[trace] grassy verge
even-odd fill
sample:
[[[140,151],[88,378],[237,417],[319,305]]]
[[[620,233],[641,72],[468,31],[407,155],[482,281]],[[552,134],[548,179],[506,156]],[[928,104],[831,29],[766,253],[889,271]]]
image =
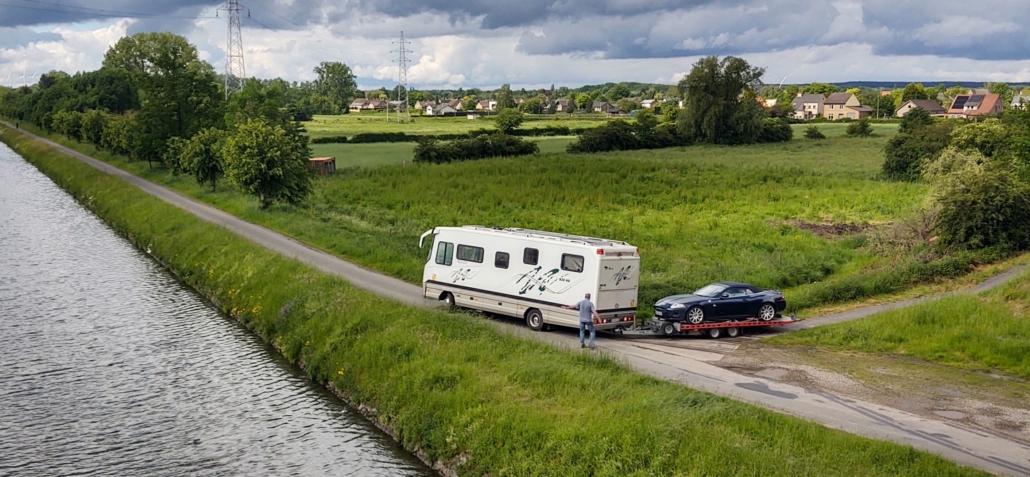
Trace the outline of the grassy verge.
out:
[[[470,317],[408,307],[356,290],[345,282],[265,250],[217,226],[203,222],[124,183],[2,127],[0,138],[137,244],[147,247],[173,271],[275,346],[291,361],[302,363],[312,378],[340,390],[386,425],[408,449],[417,449],[432,461],[446,462],[468,475],[718,475],[741,474],[780,475],[985,475],[909,447],[867,439],[633,373],[612,359],[571,352],[507,335]]]
[[[591,155],[555,154],[444,165],[395,165],[347,169],[316,181],[313,199],[304,207],[277,206],[262,211],[256,202],[223,186],[215,193],[184,176],[177,176],[50,134],[52,139],[232,213],[368,267],[413,282],[420,280],[425,253],[417,248],[418,235],[432,226],[470,224],[526,227],[622,239],[639,246],[644,259],[639,304],[642,314],[659,298],[720,280],[738,280],[786,290],[791,311],[898,291],[916,283],[961,275],[973,268],[976,256],[938,266],[921,264],[913,256],[889,260],[870,253],[862,236],[825,237],[797,228],[797,222],[877,224],[894,221],[916,210],[925,195],[925,185],[876,180],[885,135],[861,139],[839,137],[820,141],[797,139],[790,143],[734,147],[705,146]]]
[[[458,134],[482,128],[493,128],[496,124],[488,116],[474,120],[468,120],[466,116],[450,117],[428,117],[414,116],[412,123],[406,124],[386,121],[385,113],[374,114],[362,113],[336,116],[315,116],[313,120],[304,123],[304,127],[312,137],[345,136],[371,132],[403,132],[416,135],[437,134]],[[598,116],[540,115],[542,116],[527,116],[521,128],[528,129],[551,126],[563,126],[571,128],[585,128],[594,127],[604,124],[608,119]]]
[[[907,356],[967,369],[999,371],[1030,379],[1030,317],[1027,313],[1030,308],[1030,273],[984,295],[958,295],[915,306],[883,313],[860,320],[817,328],[775,337],[769,340],[772,344],[817,346],[833,349],[843,349],[882,354],[886,353]]]

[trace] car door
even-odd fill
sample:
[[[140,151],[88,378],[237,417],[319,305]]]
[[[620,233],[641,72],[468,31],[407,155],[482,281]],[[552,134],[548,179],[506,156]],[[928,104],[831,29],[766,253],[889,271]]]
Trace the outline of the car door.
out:
[[[759,309],[763,302],[763,295],[759,293],[755,293],[745,288],[745,294],[742,300],[742,305],[740,311],[740,317],[747,318],[752,318],[757,317]]]
[[[723,293],[721,298],[718,303],[720,311],[717,314],[722,318],[735,318],[743,316],[746,312],[746,304],[745,299],[748,297],[747,292],[748,290],[742,287],[729,287]]]

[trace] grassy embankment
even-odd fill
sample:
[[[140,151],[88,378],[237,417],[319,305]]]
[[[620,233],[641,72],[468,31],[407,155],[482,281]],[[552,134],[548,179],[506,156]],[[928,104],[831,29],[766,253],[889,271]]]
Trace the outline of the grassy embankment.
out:
[[[0,138],[141,247],[147,247],[172,270],[280,350],[290,361],[302,364],[313,379],[326,383],[368,410],[409,449],[418,450],[431,461],[460,462],[459,471],[469,475],[822,475],[986,475],[908,447],[863,438],[640,375],[607,358],[565,350],[511,336],[470,317],[408,307],[355,289],[347,283],[263,249],[215,225],[208,224],[121,181],[0,126]]]
[[[998,371],[1030,380],[1030,273],[1025,275],[993,291],[980,295],[959,295],[911,307],[883,313],[857,321],[826,326],[775,337],[769,340],[772,344],[787,345],[817,346],[835,350],[849,350],[870,353],[906,356],[967,369]]]
[[[348,169],[316,181],[314,196],[305,207],[277,206],[260,211],[256,201],[222,186],[215,193],[184,176],[176,176],[52,135],[55,140],[245,218],[361,264],[412,282],[420,280],[425,251],[417,249],[417,237],[434,225],[477,224],[534,228],[617,238],[639,245],[644,260],[639,305],[643,313],[659,297],[692,289],[711,281],[733,279],[786,290],[792,311],[897,292],[918,283],[965,274],[969,269],[967,256],[928,265],[911,256],[887,258],[872,254],[863,236],[825,237],[798,228],[799,222],[875,224],[895,221],[918,208],[926,192],[925,185],[877,180],[883,146],[894,125],[877,125],[880,136],[862,139],[837,137],[845,125],[822,125],[831,138],[821,141],[797,139],[789,143],[733,147],[704,146],[588,155],[554,155],[442,165],[403,165]]]

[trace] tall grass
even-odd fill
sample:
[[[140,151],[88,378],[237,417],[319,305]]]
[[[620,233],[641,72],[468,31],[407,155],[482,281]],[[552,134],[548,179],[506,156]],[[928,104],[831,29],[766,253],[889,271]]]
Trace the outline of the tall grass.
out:
[[[357,290],[343,281],[267,251],[212,224],[205,223],[125,183],[12,132],[0,129],[0,137],[121,232],[148,249],[171,269],[280,350],[287,359],[304,365],[311,378],[337,388],[391,429],[406,448],[421,450],[430,460],[451,463],[466,475],[552,475],[635,476],[658,475],[833,475],[864,476],[985,475],[909,447],[867,439],[634,373],[612,359],[574,352],[511,336],[471,317],[409,307]]]
[[[957,367],[980,370],[996,370],[1030,379],[1030,317],[1026,314],[1030,306],[1030,273],[985,296],[958,295],[919,305],[875,315],[861,320],[816,328],[773,338],[771,342],[779,344],[819,346],[875,353],[889,353],[913,357]]]

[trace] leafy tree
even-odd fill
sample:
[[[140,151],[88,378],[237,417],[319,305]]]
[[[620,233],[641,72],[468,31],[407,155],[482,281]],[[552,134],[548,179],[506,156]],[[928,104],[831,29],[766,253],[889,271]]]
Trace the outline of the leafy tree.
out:
[[[80,133],[83,140],[102,149],[102,142],[107,116],[103,112],[96,110],[90,110],[82,116]]]
[[[609,101],[614,103],[624,98],[629,97],[631,93],[628,87],[625,83],[620,83],[611,87],[605,94]]]
[[[500,89],[496,97],[497,105],[497,109],[515,108],[517,105],[512,95],[509,84],[503,84]]]
[[[816,125],[811,125],[806,128],[805,136],[807,139],[818,140],[826,139],[826,137]]]
[[[755,142],[761,132],[763,112],[759,103],[754,100],[754,91],[760,84],[765,69],[751,66],[741,58],[727,57],[720,61],[716,56],[709,56],[698,61],[690,72],[679,84],[679,89],[686,93],[685,109],[679,114],[678,123],[679,129],[683,136],[692,141],[721,144],[743,144]]]
[[[274,202],[294,204],[302,202],[311,191],[311,178],[306,166],[310,154],[306,144],[291,135],[281,126],[268,124],[261,120],[250,120],[237,126],[235,130],[226,140],[222,149],[226,177],[230,183],[245,193],[258,197],[262,208],[266,208]]]
[[[225,131],[213,128],[207,128],[200,131],[180,146],[178,152],[178,159],[182,170],[194,176],[198,184],[209,183],[212,191],[216,191],[216,183],[218,179],[224,172],[224,160],[222,154],[223,143],[226,135]]]
[[[963,94],[969,94],[969,89],[963,86],[955,86],[945,90],[945,95],[951,98],[953,98],[958,95]]]
[[[951,145],[960,151],[975,151],[988,158],[998,157],[1006,152],[1010,144],[1011,130],[995,118],[990,118],[980,122],[964,124],[954,129],[952,136]]]
[[[522,125],[524,118],[523,114],[514,108],[506,108],[501,110],[495,119],[498,128],[505,134],[510,134]]]
[[[590,110],[591,104],[592,106],[593,98],[587,93],[581,93],[576,96],[575,101],[578,109],[583,110]]]
[[[327,98],[329,103],[335,106],[339,112],[347,112],[349,103],[354,96],[357,88],[355,77],[350,68],[342,62],[322,62],[313,69],[317,77],[315,81],[315,92]]]
[[[933,124],[934,120],[928,111],[920,107],[916,107],[908,112],[902,119],[899,126],[899,132],[911,134],[924,127]]]
[[[838,91],[837,87],[831,84],[823,83],[813,83],[810,85],[805,87],[804,90],[805,93],[817,94],[821,94],[825,96],[834,93]]]
[[[618,101],[615,105],[621,110],[627,112],[637,109],[639,109],[639,103],[629,98],[625,98]]]
[[[859,88],[850,88],[845,91],[845,92],[849,94],[858,95],[861,93],[861,89]]]
[[[293,118],[286,103],[286,99],[281,89],[263,85],[261,81],[254,79],[250,79],[245,83],[244,88],[230,97],[225,118],[225,123],[230,129],[250,119],[263,119],[270,124],[286,126]]]
[[[1006,83],[992,83],[987,86],[989,91],[994,94],[998,94],[1006,106],[1010,104],[1015,95],[1011,87]]]
[[[858,137],[868,137],[872,135],[873,131],[870,122],[868,118],[863,118],[858,121],[849,124],[846,130],[846,134],[849,136]]]
[[[892,179],[912,181],[919,178],[923,164],[936,158],[950,143],[953,124],[949,122],[942,122],[919,128],[913,133],[900,133],[889,139],[885,151],[885,160],[882,166],[882,170],[885,176]]]
[[[924,87],[921,83],[910,83],[902,90],[901,97],[901,104],[914,99],[929,99],[928,95]]]
[[[472,111],[476,110],[477,100],[470,97],[466,97],[461,103],[463,109],[467,111]]]

